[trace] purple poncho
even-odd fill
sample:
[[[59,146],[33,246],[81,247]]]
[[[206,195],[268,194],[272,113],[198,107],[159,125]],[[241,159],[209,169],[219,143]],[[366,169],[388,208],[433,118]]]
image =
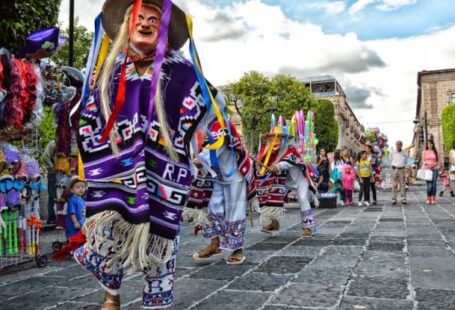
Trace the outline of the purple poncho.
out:
[[[179,162],[172,162],[161,144],[158,118],[155,113],[152,118],[149,138],[145,144],[145,129],[150,93],[153,63],[143,76],[139,76],[133,62],[128,62],[126,81],[126,102],[116,121],[118,132],[123,141],[119,145],[120,153],[118,159],[112,152],[108,143],[98,144],[106,122],[100,110],[100,94],[96,89],[82,112],[78,135],[78,142],[84,165],[86,178],[89,184],[86,205],[88,217],[107,211],[114,211],[120,214],[122,219],[133,225],[150,223],[150,234],[173,240],[178,233],[182,209],[186,201],[191,180],[191,174],[189,164],[189,144],[196,129],[208,123],[213,116],[206,114],[206,109],[193,66],[177,52],[169,52],[164,62],[161,74],[162,95],[169,126],[176,151],[180,157]],[[117,60],[117,70],[113,82],[114,91],[111,96],[111,102],[115,102],[115,96],[119,80],[120,65],[124,58],[122,54]]]

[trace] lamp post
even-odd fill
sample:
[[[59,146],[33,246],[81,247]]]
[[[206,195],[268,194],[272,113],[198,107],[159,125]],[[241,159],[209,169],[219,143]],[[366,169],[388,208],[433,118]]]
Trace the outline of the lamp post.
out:
[[[74,0],[70,0],[69,15],[69,50],[68,65],[73,68],[74,58]]]

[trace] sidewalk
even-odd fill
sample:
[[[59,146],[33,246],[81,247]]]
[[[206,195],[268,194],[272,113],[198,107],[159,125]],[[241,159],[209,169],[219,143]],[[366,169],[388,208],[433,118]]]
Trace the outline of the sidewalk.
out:
[[[300,240],[301,231],[299,210],[295,204],[290,205],[280,232],[272,235],[261,233],[257,217],[253,228],[248,227],[245,253],[247,260],[243,266],[226,266],[225,261],[227,254],[220,260],[204,264],[194,261],[191,255],[207,243],[200,237],[194,238],[191,224],[184,225],[178,257],[175,287],[175,304],[169,309],[218,309],[223,310],[262,309],[273,310],[310,309],[453,309],[455,304],[455,199],[449,197],[439,198],[435,206],[424,206],[425,186],[412,186],[408,194],[409,206],[390,206],[390,193],[379,193],[379,205],[367,208],[359,207],[314,210],[319,233],[311,240]],[[103,294],[93,277],[72,262],[57,263],[51,261],[46,268],[24,268],[0,275],[0,309],[99,309]],[[142,275],[136,274],[124,280],[122,299],[122,309],[141,309]],[[48,235],[45,239],[53,240],[56,236]]]

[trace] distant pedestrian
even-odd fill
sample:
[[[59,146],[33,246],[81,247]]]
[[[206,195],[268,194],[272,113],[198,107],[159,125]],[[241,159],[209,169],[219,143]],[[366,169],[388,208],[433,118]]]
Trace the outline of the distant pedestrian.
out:
[[[368,144],[365,149],[367,153],[367,159],[370,161],[373,175],[372,174],[373,178],[370,184],[370,188],[372,193],[373,199],[372,205],[376,205],[377,203],[377,193],[375,183],[377,170],[379,166],[379,163],[377,155],[374,151],[372,145]]]
[[[47,211],[48,213],[47,224],[56,224],[56,216],[54,207],[56,202],[57,194],[57,180],[55,168],[56,156],[56,145],[55,140],[51,140],[48,144],[45,149],[43,156],[44,167],[46,167],[48,184],[47,188],[48,194],[48,206]]]
[[[396,149],[392,151],[391,156],[391,163],[393,171],[392,174],[392,205],[397,205],[397,190],[399,184],[401,194],[402,204],[407,204],[405,179],[406,175],[405,169],[407,165],[408,157],[407,153],[402,149],[402,141],[396,141]]]
[[[339,201],[341,205],[344,205],[344,192],[342,182],[342,176],[343,168],[345,164],[343,160],[340,155],[340,150],[336,150],[334,154],[334,159],[331,165],[331,181],[333,185],[333,192],[335,193],[339,193]]]
[[[440,193],[439,195],[441,198],[446,190],[450,191],[451,197],[455,197],[455,195],[452,188],[450,184],[449,174],[449,170],[448,169],[444,169],[441,174],[441,176],[443,184],[443,188]]]
[[[354,169],[351,165],[348,164],[344,166],[342,178],[344,190],[344,202],[345,206],[352,206],[353,204],[353,200],[352,195],[354,188],[354,184],[356,177],[356,175]]]
[[[423,169],[432,171],[432,179],[426,182],[427,184],[427,197],[426,204],[435,204],[435,198],[437,190],[438,166],[439,166],[438,162],[439,158],[438,157],[438,153],[432,140],[428,140],[426,145],[426,149],[422,153],[422,160],[423,164],[422,167]]]
[[[455,189],[455,139],[452,144],[452,150],[450,150],[449,155],[449,178],[452,184],[451,183],[451,188],[454,189]]]
[[[318,180],[317,185],[318,191],[322,193],[326,193],[329,189],[330,173],[330,164],[328,159],[326,153],[325,149],[321,148],[318,155],[317,160],[317,168],[319,177]]]
[[[344,147],[340,154],[342,159],[345,164],[348,164],[352,166],[352,168],[355,164],[355,162],[353,158],[350,153],[351,153],[347,147]]]
[[[358,169],[358,174],[361,190],[359,193],[359,206],[362,206],[362,196],[364,196],[364,205],[369,207],[370,203],[370,198],[369,196],[370,186],[373,176],[372,168],[371,163],[367,158],[367,152],[364,150],[360,152],[360,157],[357,163]]]

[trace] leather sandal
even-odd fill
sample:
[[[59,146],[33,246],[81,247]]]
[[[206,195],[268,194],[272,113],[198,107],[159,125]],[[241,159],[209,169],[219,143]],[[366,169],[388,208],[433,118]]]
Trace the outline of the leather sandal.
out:
[[[207,260],[212,258],[216,256],[218,256],[222,254],[222,251],[218,248],[216,248],[211,245],[210,245],[196,253],[194,253],[192,257],[197,260]]]
[[[311,238],[312,236],[312,231],[308,228],[304,228],[303,231],[302,238]]]
[[[101,310],[120,310],[120,296],[118,295],[115,296],[105,292],[104,302],[101,308]]]
[[[243,252],[233,252],[229,257],[226,262],[227,265],[238,265],[243,264],[246,258],[243,254]]]

